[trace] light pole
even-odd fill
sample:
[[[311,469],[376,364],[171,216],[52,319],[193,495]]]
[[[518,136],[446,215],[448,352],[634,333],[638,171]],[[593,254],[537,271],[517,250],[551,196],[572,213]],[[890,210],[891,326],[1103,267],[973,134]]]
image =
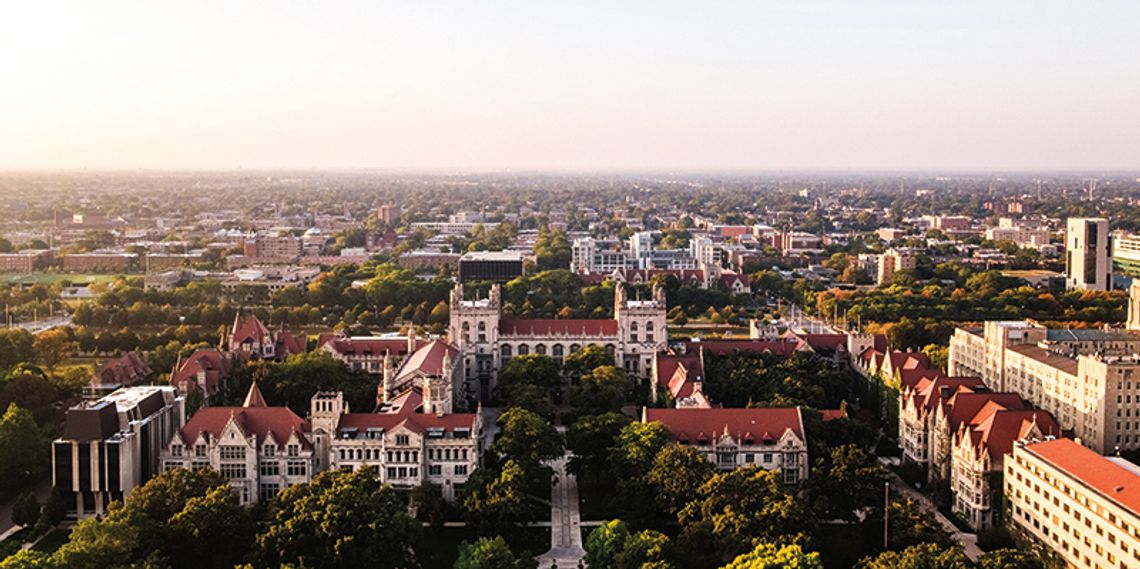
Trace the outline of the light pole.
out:
[[[890,503],[889,498],[890,482],[888,481],[884,483],[884,516],[883,539],[883,549],[888,550],[889,524],[889,505]]]

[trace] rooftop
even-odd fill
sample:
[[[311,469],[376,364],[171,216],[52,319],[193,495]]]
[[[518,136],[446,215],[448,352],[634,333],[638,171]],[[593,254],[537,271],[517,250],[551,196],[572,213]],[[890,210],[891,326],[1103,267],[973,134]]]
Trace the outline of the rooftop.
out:
[[[1065,472],[1095,490],[1100,494],[1114,501],[1135,514],[1140,514],[1140,477],[1133,468],[1127,468],[1069,439],[1062,438],[1028,445],[1023,449]]]

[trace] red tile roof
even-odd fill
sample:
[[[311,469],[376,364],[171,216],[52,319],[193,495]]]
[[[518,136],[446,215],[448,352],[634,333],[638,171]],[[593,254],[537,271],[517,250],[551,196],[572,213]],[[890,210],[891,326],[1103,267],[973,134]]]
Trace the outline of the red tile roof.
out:
[[[300,354],[307,351],[307,338],[303,335],[295,335],[285,331],[280,331],[277,335],[275,347],[275,357],[281,359],[289,355]]]
[[[704,339],[697,342],[690,343],[690,347],[697,347],[704,350],[710,354],[721,356],[739,353],[760,353],[767,352],[779,356],[787,356],[793,354],[798,349],[798,342],[785,340],[750,340]]]
[[[805,440],[801,415],[798,406],[789,408],[751,408],[645,409],[645,421],[650,422],[659,422],[669,429],[678,440],[687,441],[711,441],[723,435],[725,431],[738,440],[750,440],[775,442],[789,429],[801,439]]]
[[[422,433],[429,429],[453,430],[458,429],[470,429],[473,433],[477,427],[477,415],[472,413],[455,413],[443,415],[426,414],[419,412],[423,400],[422,395],[415,391],[410,391],[386,404],[387,411],[376,413],[349,413],[342,415],[338,423],[337,430],[350,429],[365,430],[371,428],[381,428],[387,431],[402,424],[412,432]]]
[[[130,386],[139,378],[150,374],[152,370],[136,352],[127,352],[119,357],[108,360],[102,364],[90,381],[94,387],[104,386]]]
[[[408,348],[408,339],[403,337],[389,338],[352,338],[330,334],[322,334],[318,340],[318,346],[346,356],[359,355],[382,355],[387,352],[395,356],[403,356],[407,354]],[[416,338],[415,343],[417,349],[430,341],[426,338]]]
[[[841,348],[846,349],[847,339],[847,334],[798,334],[795,336],[799,338],[814,350],[819,351],[834,351]]]
[[[1067,438],[1058,439],[1026,445],[1023,449],[1074,477],[1134,513],[1140,513],[1140,477],[1132,471]]]
[[[975,446],[979,451],[988,453],[992,462],[998,462],[1007,454],[1011,452],[1015,441],[1024,439],[1032,434],[1034,426],[1043,436],[1060,436],[1060,428],[1051,415],[1045,411],[997,409],[981,423],[972,429],[969,434]]]
[[[413,373],[419,373],[432,376],[438,376],[444,374],[444,361],[449,358],[454,364],[459,358],[458,350],[442,340],[433,340],[410,355],[401,366],[395,375],[397,379]]]
[[[278,444],[284,444],[293,432],[299,433],[303,446],[309,447],[309,440],[303,435],[310,431],[310,424],[286,407],[206,407],[199,410],[180,430],[182,441],[189,444],[198,439],[200,434],[205,433],[212,439],[219,438],[228,423],[233,420],[245,436],[255,436],[259,446],[270,433]]]
[[[267,328],[256,316],[237,320],[232,328],[231,337],[231,346],[237,345],[247,341],[255,343],[267,343],[272,333]]]
[[[233,362],[231,357],[216,349],[201,349],[188,356],[171,376],[171,385],[179,386],[191,381],[209,395],[216,392],[221,381],[232,372]],[[200,373],[204,377],[201,382],[198,378]]]
[[[617,321],[610,319],[502,319],[500,323],[500,336],[525,336],[540,337],[561,335],[562,336],[609,336],[616,337],[618,333]]]
[[[960,392],[953,395],[948,404],[950,410],[949,417],[949,425],[952,433],[957,431],[964,423],[977,424],[984,420],[990,414],[998,409],[1021,410],[1027,409],[1025,403],[1017,393],[966,393]]]

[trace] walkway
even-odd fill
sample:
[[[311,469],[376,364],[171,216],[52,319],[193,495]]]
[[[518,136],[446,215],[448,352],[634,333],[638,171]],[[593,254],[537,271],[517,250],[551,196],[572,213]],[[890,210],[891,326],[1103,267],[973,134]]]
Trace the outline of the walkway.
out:
[[[952,536],[959,544],[971,561],[976,561],[984,553],[977,545],[977,534],[963,532],[943,514],[939,511],[935,504],[926,496],[913,488],[892,471],[889,471],[891,476],[890,487],[892,491],[903,494],[913,499],[932,512],[936,519]]]
[[[11,519],[12,507],[16,499],[14,498],[6,504],[0,504],[0,541],[22,528],[13,524]],[[37,499],[41,503],[45,503],[51,494],[51,481],[48,479],[37,484],[33,490]]]
[[[552,497],[551,550],[538,557],[538,569],[548,569],[555,567],[562,569],[576,569],[584,556],[576,477],[566,472],[567,458],[563,457],[549,464],[555,470]]]

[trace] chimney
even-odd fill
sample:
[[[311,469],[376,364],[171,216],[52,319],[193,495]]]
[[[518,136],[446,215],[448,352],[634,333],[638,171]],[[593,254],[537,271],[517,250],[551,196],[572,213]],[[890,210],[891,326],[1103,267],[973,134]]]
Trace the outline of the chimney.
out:
[[[407,346],[407,352],[409,356],[415,351],[416,347],[416,329],[414,325],[410,325],[407,338],[408,343]]]

